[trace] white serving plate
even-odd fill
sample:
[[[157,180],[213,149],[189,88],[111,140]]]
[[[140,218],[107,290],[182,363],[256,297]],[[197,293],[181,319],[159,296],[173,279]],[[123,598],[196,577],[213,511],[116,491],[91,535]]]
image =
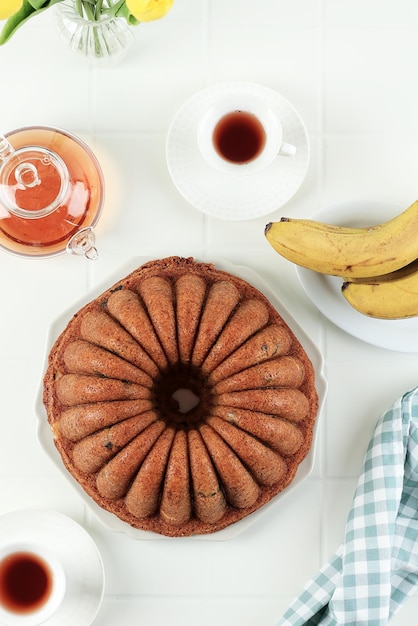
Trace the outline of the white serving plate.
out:
[[[283,497],[295,489],[309,476],[313,468],[317,441],[318,426],[327,391],[327,384],[323,371],[323,360],[320,351],[283,305],[277,296],[258,274],[249,267],[234,265],[222,259],[210,259],[200,258],[199,261],[210,262],[220,269],[236,275],[246,280],[258,289],[267,297],[301,342],[313,365],[316,375],[316,387],[319,399],[318,415],[314,428],[312,445],[310,451],[299,467],[295,477],[290,486],[261,508],[233,525],[214,533],[202,535],[196,535],[186,539],[211,540],[228,540],[243,532],[261,518],[266,511],[274,506],[279,506]],[[136,539],[147,540],[160,540],[169,538],[152,532],[136,529],[100,507],[87,495],[79,484],[66,469],[55,446],[42,401],[43,386],[41,382],[36,401],[35,409],[38,420],[38,439],[44,451],[75,488],[86,505],[108,529],[118,532],[123,532]],[[100,287],[95,288],[56,319],[51,325],[46,345],[43,373],[46,372],[48,355],[57,337],[64,329],[73,315],[83,306],[97,297],[130,272],[151,259],[147,257],[135,257],[122,267]]]
[[[349,305],[341,293],[342,278],[322,274],[300,267],[295,268],[300,281],[307,295],[320,312],[337,326],[345,331],[369,344],[395,351],[413,353],[418,352],[418,317],[398,320],[387,320],[373,318],[362,314]],[[401,207],[378,202],[350,202],[331,206],[314,214],[312,219],[324,222],[352,227],[374,225],[385,221],[397,215],[402,211]]]

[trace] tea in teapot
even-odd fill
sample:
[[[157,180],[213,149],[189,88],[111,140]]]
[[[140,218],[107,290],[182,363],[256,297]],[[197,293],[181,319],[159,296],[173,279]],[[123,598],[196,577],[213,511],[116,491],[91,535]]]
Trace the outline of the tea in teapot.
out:
[[[97,223],[103,206],[104,184],[101,168],[95,156],[85,143],[68,132],[50,127],[38,126],[19,129],[0,137],[0,248],[21,256],[34,257],[49,257],[65,252],[84,255],[89,258],[97,258],[97,251],[94,244],[93,226]]]

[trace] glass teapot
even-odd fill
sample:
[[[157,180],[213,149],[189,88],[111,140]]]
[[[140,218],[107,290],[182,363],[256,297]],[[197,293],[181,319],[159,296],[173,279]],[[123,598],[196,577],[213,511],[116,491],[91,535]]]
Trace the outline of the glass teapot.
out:
[[[104,200],[104,182],[100,165],[91,150],[80,139],[65,131],[43,125],[18,129],[0,137],[0,248],[20,256],[44,258],[67,252],[93,259],[98,257],[93,228],[99,219]]]

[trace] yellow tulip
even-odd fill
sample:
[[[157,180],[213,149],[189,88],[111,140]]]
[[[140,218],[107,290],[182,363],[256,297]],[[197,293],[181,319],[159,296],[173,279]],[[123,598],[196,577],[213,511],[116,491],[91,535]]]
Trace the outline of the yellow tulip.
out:
[[[167,14],[173,4],[174,0],[126,0],[127,8],[134,17],[141,22],[146,22],[160,19]]]
[[[15,14],[21,8],[23,4],[23,0],[2,0],[0,3],[0,20],[4,20]]]

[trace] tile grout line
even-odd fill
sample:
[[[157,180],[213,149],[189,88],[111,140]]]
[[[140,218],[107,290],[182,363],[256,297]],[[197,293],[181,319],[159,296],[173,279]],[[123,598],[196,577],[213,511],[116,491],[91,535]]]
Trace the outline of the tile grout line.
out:
[[[318,61],[320,72],[318,95],[318,128],[319,132],[318,151],[318,181],[317,185],[318,197],[321,200],[324,187],[325,173],[325,151],[326,147],[325,138],[325,118],[326,114],[325,107],[325,61],[326,57],[325,52],[325,16],[326,12],[325,5],[325,0],[320,0],[319,6],[320,32],[318,51]],[[323,428],[321,429],[320,468],[320,508],[319,531],[319,544],[318,548],[319,566],[323,563],[327,555],[325,554],[326,538],[326,519],[325,515],[326,507],[326,453],[328,409],[326,401],[323,411]],[[326,379],[326,355],[327,339],[324,325],[321,319],[319,319],[321,329],[320,336],[320,343],[324,361],[324,375]]]
[[[212,35],[211,4],[211,0],[206,0],[204,7],[204,18],[206,26],[205,32],[206,38],[206,43],[205,48],[206,52],[205,59],[205,63],[204,82],[205,86],[209,86],[209,71],[211,52]],[[203,256],[206,256],[209,250],[212,237],[211,230],[211,221],[208,215],[204,215],[202,227],[203,231],[202,235],[203,247],[202,252]]]

